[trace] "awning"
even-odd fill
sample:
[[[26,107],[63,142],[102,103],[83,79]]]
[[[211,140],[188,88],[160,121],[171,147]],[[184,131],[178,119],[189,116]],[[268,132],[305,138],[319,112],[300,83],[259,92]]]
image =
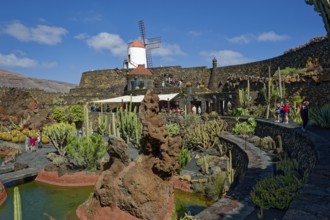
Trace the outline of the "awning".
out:
[[[99,103],[113,103],[130,102],[132,98],[132,102],[135,103],[140,103],[143,101],[144,97],[144,95],[133,96],[125,95],[127,96],[123,96],[107,99],[94,101],[92,102]],[[171,100],[179,94],[180,93],[173,93],[171,94],[159,94],[158,96],[161,102],[162,101],[166,101]]]

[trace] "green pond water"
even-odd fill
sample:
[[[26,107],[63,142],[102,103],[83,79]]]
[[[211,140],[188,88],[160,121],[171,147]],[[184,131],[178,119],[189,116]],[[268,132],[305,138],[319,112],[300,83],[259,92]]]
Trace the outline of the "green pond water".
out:
[[[64,187],[54,186],[34,181],[32,181],[19,185],[18,185],[20,192],[21,199],[22,215],[24,220],[78,220],[75,212],[78,206],[86,200],[93,191],[93,187]],[[184,214],[189,212],[193,215],[197,214],[204,209],[212,204],[208,199],[202,196],[178,190],[175,190],[175,207],[178,218],[184,216]],[[13,186],[6,189],[8,196],[6,201],[0,208],[0,220],[13,220]]]
[[[207,207],[208,207],[214,203],[207,198],[205,196],[192,193],[179,190],[175,190],[175,210],[178,218],[183,217],[185,213],[189,213],[192,215],[196,215]]]
[[[51,219],[62,220],[76,220],[78,219],[75,213],[77,207],[85,201],[93,191],[93,187],[64,187],[54,186],[33,181],[26,183],[18,186],[20,191],[22,212],[22,216],[24,220],[47,220]],[[6,189],[8,196],[6,201],[0,208],[0,220],[13,220],[13,187],[11,187]]]

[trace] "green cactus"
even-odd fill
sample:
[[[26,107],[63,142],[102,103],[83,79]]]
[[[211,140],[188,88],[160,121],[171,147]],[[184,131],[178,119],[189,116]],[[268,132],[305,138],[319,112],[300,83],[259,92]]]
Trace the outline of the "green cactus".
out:
[[[99,113],[98,120],[98,129],[97,129],[99,133],[103,136],[105,134],[109,124],[108,120],[108,116],[102,113]]]
[[[14,187],[14,197],[13,201],[14,209],[14,220],[22,220],[22,216],[21,201],[19,189],[16,185],[16,187]]]
[[[277,154],[280,154],[280,156],[283,152],[282,139],[281,135],[277,135],[278,147],[276,149]]]
[[[142,134],[142,128],[143,126],[138,117],[137,112],[137,107],[135,106],[132,112],[132,101],[130,101],[130,103],[126,105],[125,111],[121,108],[117,110],[117,116],[116,114],[117,121],[117,125],[119,129],[121,137],[128,143],[129,142],[134,141],[138,145]]]
[[[88,103],[85,103],[84,108],[84,125],[85,123],[84,135],[87,136],[91,133],[90,130],[89,114],[89,112]]]
[[[62,123],[56,123],[46,127],[43,130],[43,135],[47,136],[52,144],[56,149],[61,156],[65,156],[65,152],[64,150],[65,146],[69,143],[69,141],[75,138],[76,138],[77,132],[77,131],[74,124],[69,125],[71,124],[60,122]]]
[[[229,153],[229,160],[228,165],[227,172],[229,183],[230,184],[232,184],[234,181],[234,169],[232,167],[232,152],[230,148]]]
[[[243,108],[247,108],[251,106],[252,102],[252,98],[250,94],[250,83],[248,79],[247,82],[247,86],[245,90],[243,89],[239,89],[239,101],[241,105]]]
[[[283,171],[285,175],[296,174],[294,173],[298,170],[299,166],[298,162],[294,159],[292,159],[284,158],[283,160],[279,161],[276,165],[276,170],[279,171]]]
[[[217,142],[217,137],[222,133],[224,126],[224,121],[219,119],[216,120],[208,121],[203,124],[200,124],[192,128],[189,128],[186,132],[186,137],[185,135],[186,142],[190,145],[194,147],[199,146],[205,149],[207,149],[215,147]]]

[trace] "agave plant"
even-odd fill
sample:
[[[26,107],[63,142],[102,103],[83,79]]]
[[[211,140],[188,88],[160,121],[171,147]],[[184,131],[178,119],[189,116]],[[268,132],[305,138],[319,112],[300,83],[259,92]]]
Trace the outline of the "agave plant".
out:
[[[330,128],[330,103],[328,103],[321,107],[322,108],[316,107],[310,108],[310,116],[311,124],[317,125],[323,128]]]

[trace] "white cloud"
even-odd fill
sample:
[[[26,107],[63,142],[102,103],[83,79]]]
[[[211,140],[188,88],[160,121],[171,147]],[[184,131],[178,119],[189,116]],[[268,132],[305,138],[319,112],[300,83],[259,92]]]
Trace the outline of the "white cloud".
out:
[[[121,57],[125,57],[127,54],[127,43],[122,39],[121,39],[119,35],[103,32],[91,37],[86,40],[88,46],[96,50],[109,50],[115,56]]]
[[[32,59],[26,58],[22,58],[18,57],[14,54],[10,54],[6,55],[0,54],[0,66],[13,67],[20,67],[27,68],[34,67],[38,65],[38,62]]]
[[[76,39],[80,40],[84,40],[90,37],[89,36],[87,33],[81,33],[73,37]]]
[[[236,44],[246,44],[250,43],[254,41],[261,42],[270,42],[283,41],[288,39],[290,38],[286,35],[282,35],[278,34],[273,31],[269,31],[271,32],[264,32],[258,35],[250,34],[244,34],[230,38],[226,39],[230,42]]]
[[[234,37],[228,39],[229,42],[237,44],[247,44],[251,42],[254,38],[255,37],[251,34],[243,34],[245,35],[241,35]]]
[[[235,51],[229,50],[222,50],[218,51],[204,51],[199,54],[204,57],[208,61],[213,59],[215,57],[217,60],[219,65],[224,66],[241,64],[245,63],[252,62],[252,60],[246,57],[245,57],[240,53]]]
[[[153,55],[163,57],[177,55],[186,55],[181,49],[179,45],[175,44],[169,44],[163,43],[160,48],[152,49],[152,53]]]
[[[42,44],[53,45],[60,43],[62,41],[62,37],[68,33],[67,30],[61,27],[52,27],[44,25],[38,25],[34,28],[28,27],[22,24],[18,21],[16,21],[6,26],[3,32],[21,41],[26,42],[32,41],[35,42]]]
[[[271,32],[267,32],[261,33],[261,34],[257,36],[257,41],[267,42],[270,41],[274,42],[275,41],[280,41],[287,40],[289,37],[286,35],[280,35],[272,31]]]

